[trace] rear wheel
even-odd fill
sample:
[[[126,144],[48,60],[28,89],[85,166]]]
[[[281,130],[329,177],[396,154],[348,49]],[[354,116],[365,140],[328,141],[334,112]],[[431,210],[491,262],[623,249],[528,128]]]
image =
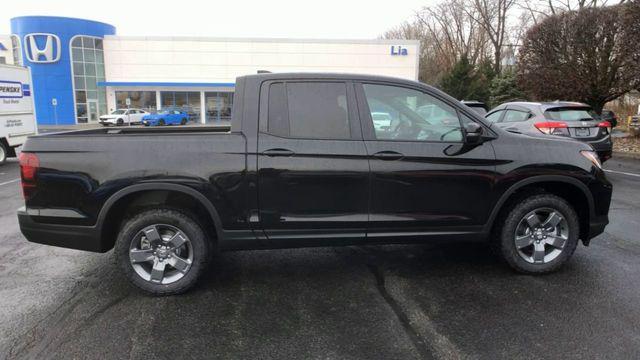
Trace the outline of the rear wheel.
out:
[[[541,194],[528,197],[512,206],[501,218],[497,220],[499,225],[494,234],[498,254],[513,268],[521,273],[538,274],[552,272],[560,268],[573,254],[578,244],[579,228],[579,221],[575,210],[563,199],[551,194]]]
[[[165,123],[164,119],[160,119],[158,122],[159,127],[160,126],[164,126],[165,124]]]
[[[9,152],[7,148],[1,140],[0,143],[0,165],[4,164],[5,163],[8,156],[8,152]]]
[[[194,218],[181,212],[171,209],[162,208],[144,211],[133,217],[122,226],[117,238],[114,254],[118,263],[129,280],[136,286],[148,293],[155,295],[171,295],[183,293],[193,287],[207,266],[210,253],[209,242],[202,228]]]
[[[119,126],[123,126],[124,122],[123,119],[117,119],[116,125]]]
[[[187,121],[188,120],[184,118],[182,119],[180,124],[182,125],[186,125]]]

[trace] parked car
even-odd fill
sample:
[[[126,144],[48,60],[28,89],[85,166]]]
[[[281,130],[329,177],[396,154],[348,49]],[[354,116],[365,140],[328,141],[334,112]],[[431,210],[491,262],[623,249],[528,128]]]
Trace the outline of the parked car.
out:
[[[587,143],[593,147],[603,162],[611,158],[612,150],[611,130],[613,126],[607,121],[602,121],[596,113],[586,104],[574,102],[563,102],[557,101],[544,103],[528,102],[512,102],[501,104],[490,111],[485,118],[497,126],[510,132],[542,134],[569,137]]]
[[[189,117],[188,113],[182,110],[174,109],[166,109],[158,112],[159,113],[145,115],[142,119],[143,125],[148,126],[180,125],[186,125],[188,121]]]
[[[616,114],[612,111],[611,110],[603,109],[601,115],[600,114],[600,119],[604,121],[608,121],[611,125],[612,128],[617,126],[618,122],[618,118]]]
[[[461,102],[475,111],[482,116],[487,115],[485,114],[489,111],[488,107],[484,102],[472,100],[462,100]]]
[[[478,241],[494,248],[502,259],[516,270],[530,275],[555,271],[570,259],[580,239],[585,245],[606,228],[612,189],[591,146],[565,138],[512,133],[493,125],[455,99],[430,86],[407,80],[366,75],[281,73],[244,76],[236,80],[236,97],[230,131],[219,127],[149,128],[93,129],[29,137],[20,160],[25,206],[17,212],[21,231],[30,242],[98,252],[111,250],[121,269],[133,284],[154,295],[178,294],[192,287],[204,272],[214,251],[227,250],[386,243]],[[376,128],[372,117],[384,108],[391,118],[390,128]],[[439,108],[437,122],[419,114],[427,105]]]
[[[129,109],[117,109],[110,114],[106,115],[99,116],[99,123],[105,126],[112,125],[121,126],[125,124],[137,124],[141,123],[144,116],[149,115],[147,111],[140,109],[136,109],[133,108]]]

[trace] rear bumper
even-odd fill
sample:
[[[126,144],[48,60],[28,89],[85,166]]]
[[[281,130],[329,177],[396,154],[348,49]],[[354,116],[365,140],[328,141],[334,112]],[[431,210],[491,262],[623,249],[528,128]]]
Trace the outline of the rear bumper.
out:
[[[105,252],[111,249],[103,245],[101,239],[101,232],[94,226],[62,225],[41,223],[37,222],[27,213],[25,208],[20,208],[17,213],[20,228],[22,233],[28,241],[36,243],[60,247],[89,251],[96,252]]]
[[[592,146],[602,161],[608,160],[612,155],[613,144],[610,135],[604,138],[596,141],[587,141],[588,144]]]

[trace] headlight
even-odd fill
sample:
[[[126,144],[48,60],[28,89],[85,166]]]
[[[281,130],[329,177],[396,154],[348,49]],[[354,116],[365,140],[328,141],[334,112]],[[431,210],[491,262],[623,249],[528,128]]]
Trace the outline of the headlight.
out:
[[[587,150],[581,150],[580,153],[583,156],[593,163],[597,168],[602,169],[602,166],[598,156],[595,151]]]

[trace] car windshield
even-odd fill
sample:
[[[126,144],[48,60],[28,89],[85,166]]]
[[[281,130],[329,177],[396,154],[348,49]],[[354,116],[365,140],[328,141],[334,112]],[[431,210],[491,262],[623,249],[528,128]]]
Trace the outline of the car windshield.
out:
[[[555,108],[549,109],[544,112],[545,118],[550,120],[565,121],[569,121],[590,120],[597,119],[596,113],[590,108],[579,108],[571,107],[569,108]]]
[[[121,110],[116,110],[111,113],[114,115],[118,115],[123,114],[127,111],[125,110],[119,109]]]

